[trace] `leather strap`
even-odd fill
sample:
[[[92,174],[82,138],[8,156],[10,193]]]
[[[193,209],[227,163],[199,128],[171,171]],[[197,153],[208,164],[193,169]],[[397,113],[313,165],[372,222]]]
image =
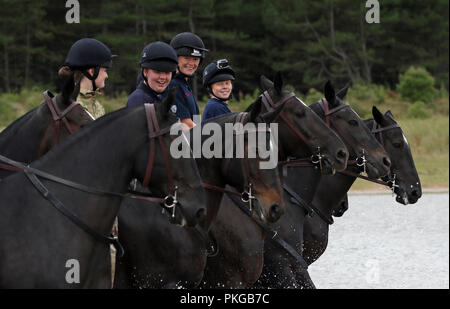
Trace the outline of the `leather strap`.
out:
[[[278,116],[278,118],[279,116],[297,136],[306,143],[308,143],[308,139],[289,121],[283,111],[281,111]],[[276,105],[275,104],[269,94],[266,90],[261,96],[261,98],[262,102],[268,111],[269,112],[273,111],[274,110]],[[277,105],[282,104],[292,97],[296,97],[294,93],[290,93],[281,99],[281,101],[277,103],[279,104]]]
[[[276,231],[266,224],[260,221],[253,218],[251,213],[246,206],[241,200],[237,198],[233,195],[228,194],[229,198],[234,202],[234,204],[238,206],[240,210],[248,216],[253,219],[254,222],[266,232],[271,240],[275,241],[281,248],[285,250],[298,262],[302,269],[306,270],[308,269],[308,265],[302,256],[289,244],[285,241],[280,236]]]
[[[283,183],[283,189],[292,197],[291,200],[293,203],[304,208],[310,216],[316,214],[325,222],[331,226],[334,222],[333,218],[330,215],[329,217],[325,215],[316,207],[312,204],[308,203],[301,198],[296,192],[285,183],[284,185]]]
[[[99,233],[98,233],[81,220],[81,219],[63,205],[42,183],[33,172],[26,168],[24,171],[27,177],[33,185],[41,194],[47,200],[60,212],[74,223],[84,231],[93,237],[94,239],[107,245],[113,245],[116,249],[119,257],[122,257],[124,253],[123,247],[121,245],[117,237],[114,237],[111,233],[111,236],[105,236]]]

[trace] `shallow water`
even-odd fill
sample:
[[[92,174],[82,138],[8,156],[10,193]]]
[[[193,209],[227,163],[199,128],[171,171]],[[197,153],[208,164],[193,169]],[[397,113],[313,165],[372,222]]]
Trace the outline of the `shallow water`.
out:
[[[317,261],[310,266],[309,272],[317,288],[367,288],[371,289],[394,288],[449,288],[449,194],[424,193],[420,200],[415,204],[405,206],[395,202],[395,198],[388,194],[364,195],[349,195],[349,209],[341,218],[335,218],[335,224],[330,227],[329,243],[326,251]]]

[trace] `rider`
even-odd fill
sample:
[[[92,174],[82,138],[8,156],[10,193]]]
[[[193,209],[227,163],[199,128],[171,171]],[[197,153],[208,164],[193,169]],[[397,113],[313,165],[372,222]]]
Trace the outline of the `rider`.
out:
[[[126,105],[127,107],[140,105],[146,103],[154,103],[161,102],[167,95],[167,88],[172,78],[172,72],[175,72],[178,62],[177,55],[175,51],[169,44],[159,41],[151,43],[144,47],[140,58],[141,78],[135,91],[130,95]]]
[[[175,113],[180,118],[181,122],[185,124],[190,128],[194,127],[193,116],[195,115],[199,115],[199,109],[191,89],[188,84],[188,80],[193,77],[201,62],[204,58],[207,51],[201,38],[190,32],[185,32],[177,34],[171,41],[170,44],[176,51],[178,58],[178,62],[177,73],[174,78],[170,83],[169,88],[180,87],[175,99],[176,109]]]
[[[112,54],[110,50],[105,44],[95,39],[89,38],[83,38],[74,43],[70,49],[66,58],[64,65],[74,71],[79,71],[84,75],[79,82],[80,86],[80,91],[77,100],[88,112],[94,119],[98,118],[105,114],[105,111],[102,105],[98,102],[97,97],[102,94],[99,90],[105,87],[105,81],[108,77],[107,70],[112,66],[112,59],[117,56]]]
[[[221,60],[216,60],[206,66],[203,72],[203,86],[207,88],[210,94],[211,98],[207,103],[204,110],[202,118],[202,122],[210,118],[231,112],[228,106],[228,101],[231,99],[233,86],[232,82],[235,80],[235,74],[230,65],[227,59],[219,59]]]

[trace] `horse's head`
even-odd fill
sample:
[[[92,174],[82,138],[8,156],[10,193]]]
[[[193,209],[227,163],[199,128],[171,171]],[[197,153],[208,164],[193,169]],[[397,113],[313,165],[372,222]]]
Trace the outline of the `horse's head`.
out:
[[[171,146],[176,139],[181,139],[188,143],[177,117],[171,112],[176,90],[174,89],[169,95],[167,99],[163,102],[145,107],[142,113],[147,115],[147,125],[149,128],[145,136],[148,141],[141,150],[137,160],[136,160],[134,169],[143,185],[151,189],[153,195],[158,195],[165,198],[164,206],[169,214],[171,222],[184,225],[194,226],[200,220],[202,220],[206,213],[205,206],[205,194],[195,160],[192,155],[185,157],[175,157],[172,155]],[[179,130],[171,130],[177,127],[179,126]],[[154,106],[155,111],[151,112]]]
[[[283,85],[281,74],[277,73],[274,83],[263,76],[261,78],[261,88],[265,90],[264,94],[259,99],[263,101],[265,109],[272,108],[282,102],[284,103],[284,107],[277,121],[279,124],[280,148],[285,156],[296,157],[308,157],[314,154],[320,154],[321,158],[321,171],[325,174],[332,174],[336,170],[340,170],[345,169],[348,157],[348,153],[344,144],[334,131],[327,127],[319,117],[307,106],[292,93],[283,90]]]
[[[391,162],[389,180],[393,187],[397,202],[404,204],[414,204],[422,195],[420,180],[414,162],[408,142],[400,127],[395,120],[391,112],[387,111],[384,115],[374,106],[372,112],[374,119],[365,120],[368,127],[373,129],[375,135],[382,144],[389,155]],[[379,126],[378,128],[373,125],[374,120]]]
[[[242,194],[242,201],[246,202],[254,215],[264,222],[276,222],[284,212],[284,205],[281,185],[277,167],[277,161],[278,153],[276,147],[276,132],[272,132],[268,124],[278,115],[282,108],[282,104],[275,110],[265,115],[265,117],[260,117],[261,111],[261,102],[257,101],[253,109],[247,113],[230,114],[220,118],[220,121],[230,126],[232,122],[234,127],[232,140],[225,137],[224,157],[222,169],[226,182],[238,189]],[[225,135],[230,132],[225,128]]]
[[[378,178],[388,174],[390,165],[390,160],[386,152],[378,141],[374,137],[356,112],[352,109],[348,103],[344,102],[348,87],[346,87],[336,94],[329,80],[325,86],[325,98],[311,105],[312,109],[325,120],[326,123],[338,133],[344,142],[352,157],[356,160],[356,164],[360,165],[371,178]]]

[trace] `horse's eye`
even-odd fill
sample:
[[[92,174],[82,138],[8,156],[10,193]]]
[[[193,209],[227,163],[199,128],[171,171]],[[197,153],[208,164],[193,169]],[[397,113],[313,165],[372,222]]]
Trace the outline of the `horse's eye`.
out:
[[[394,142],[393,145],[395,148],[401,148],[403,144],[401,141],[399,142]]]
[[[358,126],[358,122],[356,120],[352,119],[347,122],[352,126]]]

